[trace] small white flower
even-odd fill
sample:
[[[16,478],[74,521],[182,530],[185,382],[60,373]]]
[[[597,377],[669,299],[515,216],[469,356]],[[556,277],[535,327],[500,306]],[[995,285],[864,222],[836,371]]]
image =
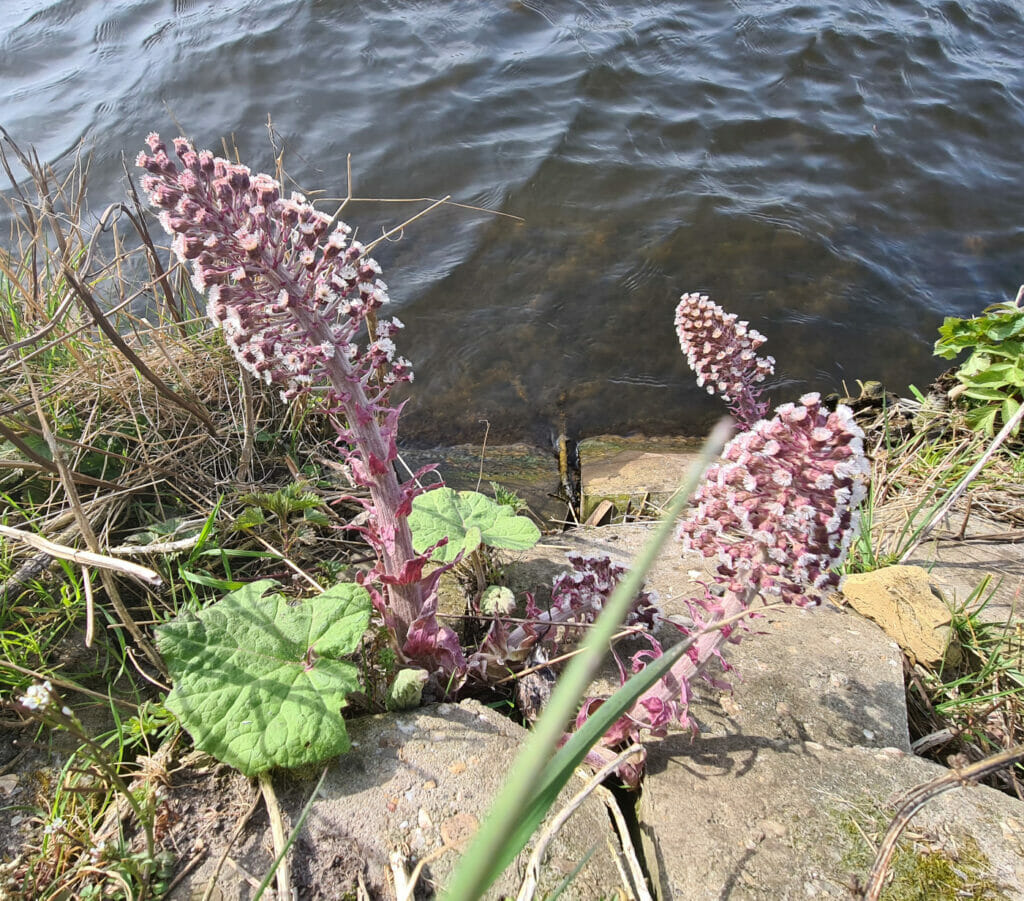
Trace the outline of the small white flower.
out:
[[[66,820],[62,817],[55,817],[52,821],[45,826],[43,830],[43,835],[51,835],[64,829],[66,825]]]
[[[394,343],[390,338],[379,338],[375,343],[375,347],[379,352],[383,353],[387,360],[392,360],[396,350]]]
[[[53,699],[51,683],[47,680],[42,683],[37,683],[29,686],[25,693],[20,699],[20,703],[29,710],[42,710],[49,706]]]

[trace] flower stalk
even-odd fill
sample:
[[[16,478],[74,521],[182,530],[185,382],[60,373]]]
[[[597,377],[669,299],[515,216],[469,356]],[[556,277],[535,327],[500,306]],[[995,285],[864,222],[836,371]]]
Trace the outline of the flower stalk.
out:
[[[681,348],[696,376],[698,386],[705,388],[709,394],[719,394],[726,403],[741,429],[747,429],[764,416],[768,405],[760,399],[765,378],[774,373],[775,360],[772,356],[760,357],[756,352],[768,339],[732,313],[727,313],[705,295],[689,293],[683,295],[676,309],[675,324]]]
[[[721,395],[739,421],[741,431],[725,447],[720,461],[709,467],[678,532],[684,547],[716,562],[715,584],[704,586],[704,596],[687,600],[693,626],[675,626],[693,640],[685,655],[620,718],[591,753],[591,763],[604,763],[622,744],[639,740],[643,731],[662,736],[673,722],[693,728],[688,713],[692,679],[706,675],[707,665],[717,657],[727,669],[720,652],[725,642],[739,640],[738,624],[757,597],[800,606],[819,603],[823,593],[839,585],[838,571],[859,528],[859,506],[865,497],[870,469],[864,452],[863,433],[847,406],[829,412],[816,392],[804,395],[798,403],[779,406],[771,419],[764,419],[759,385],[774,369],[774,359],[755,355],[765,338],[702,295],[686,294],[677,308],[676,323],[682,347],[701,384]],[[649,635],[651,647],[632,656],[634,673],[663,652],[657,640]],[[577,716],[577,728],[602,704],[600,698],[588,698]],[[641,763],[632,763],[619,769],[620,776],[634,785],[639,780]]]
[[[424,577],[423,568],[431,553],[416,554],[407,520],[413,498],[422,491],[416,476],[401,484],[395,472],[397,422],[402,408],[390,403],[390,388],[414,378],[410,362],[397,354],[393,337],[403,326],[397,318],[381,319],[377,313],[389,299],[380,268],[344,224],[313,208],[299,192],[284,198],[277,180],[193,147],[184,137],[172,142],[178,162],[171,159],[165,145],[155,133],[146,138],[151,153],[140,153],[136,163],[148,172],[141,184],[155,208],[180,261],[191,264],[193,286],[207,297],[207,312],[242,367],[255,377],[280,388],[284,400],[316,392],[338,435],[338,444],[349,465],[356,484],[369,490],[369,500],[360,500],[371,516],[362,531],[377,554],[377,564],[365,580],[402,656],[423,662],[425,656],[450,672],[466,665],[455,635],[436,621],[436,575]]]

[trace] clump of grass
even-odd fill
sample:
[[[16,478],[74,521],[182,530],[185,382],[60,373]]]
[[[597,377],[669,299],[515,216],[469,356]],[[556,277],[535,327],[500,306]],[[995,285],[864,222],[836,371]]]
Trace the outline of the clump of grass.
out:
[[[872,440],[873,484],[864,510],[863,531],[846,571],[868,571],[904,561],[926,535],[926,527],[969,477],[970,492],[956,498],[946,519],[953,524],[937,535],[942,539],[962,539],[972,515],[981,514],[1011,527],[1024,521],[1024,470],[1016,447],[1005,444],[996,448],[979,472],[971,474],[980,457],[990,448],[993,440],[966,427],[962,411],[937,407],[917,391],[918,401],[901,400],[861,419]],[[908,710],[915,751],[945,765],[964,766],[1024,742],[1024,640],[1019,622],[985,622],[980,614],[991,599],[990,580],[987,576],[953,614],[953,638],[964,651],[955,665],[945,664],[937,671],[906,661]],[[1024,768],[1019,764],[988,777],[988,784],[1024,799]]]
[[[961,661],[954,666],[945,666],[934,672],[917,664],[909,670],[908,709],[916,751],[948,765],[961,766],[1024,743],[1024,632],[1019,621],[985,622],[980,614],[991,598],[990,578],[986,577],[964,604],[955,611],[952,626],[955,637],[962,649]],[[1024,765],[1019,763],[1014,767],[1001,770],[989,778],[989,784],[1024,800]]]
[[[1005,444],[994,447],[990,438],[966,428],[961,412],[930,408],[920,401],[899,398],[894,404],[858,417],[869,438],[872,467],[871,489],[862,511],[862,529],[846,566],[846,572],[864,572],[904,561],[918,545],[932,534],[934,516],[942,514],[958,523],[959,533],[966,529],[968,518],[975,513],[1013,524],[1024,523],[1024,469],[1014,448]],[[976,463],[987,451],[992,451],[980,471],[971,473]]]
[[[18,815],[35,824],[26,847],[5,847],[4,858],[21,857],[1,871],[0,895],[47,898],[57,892],[119,891],[125,896],[153,896],[161,874],[138,866],[143,835],[159,824],[159,808],[149,808],[144,821],[120,804],[110,786],[116,777],[128,785],[150,766],[171,719],[152,705],[163,662],[151,649],[150,628],[185,607],[199,607],[237,583],[266,577],[329,584],[365,550],[354,535],[322,526],[343,524],[356,509],[338,503],[353,490],[322,421],[245,379],[195,306],[189,281],[157,251],[138,204],[111,205],[90,229],[84,205],[87,164],[77,159],[59,175],[0,131],[0,167],[9,175],[12,232],[0,247],[0,520],[23,534],[154,568],[164,579],[163,590],[39,552],[7,538],[0,539],[0,706],[4,720],[45,741],[16,700],[31,683],[52,679],[108,758],[109,771],[100,779],[95,751],[87,741],[51,745],[69,763],[54,770],[44,744],[21,761],[23,783],[30,768],[42,773],[32,799],[20,794],[16,807],[0,805],[0,821]],[[277,497],[296,499],[307,511],[277,513]],[[0,747],[0,766],[17,763],[18,747]],[[302,539],[315,526],[319,530],[315,549]],[[253,514],[270,498],[264,523]]]

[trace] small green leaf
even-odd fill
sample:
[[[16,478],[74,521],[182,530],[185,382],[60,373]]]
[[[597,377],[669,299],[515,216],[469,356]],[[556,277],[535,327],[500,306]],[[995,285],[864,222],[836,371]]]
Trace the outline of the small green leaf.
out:
[[[215,589],[219,591],[234,591],[244,587],[244,583],[239,582],[229,579],[219,579],[202,573],[198,573],[183,567],[180,571],[180,575],[183,580],[206,587]]]
[[[1017,412],[1020,406],[1020,402],[1014,398],[1008,396],[1004,401],[1001,407],[1001,415],[1004,423],[1008,423]],[[1020,423],[1011,431],[1015,437],[1019,432],[1020,428]]]
[[[249,506],[245,508],[236,518],[232,526],[232,530],[239,531],[253,529],[266,523],[266,518],[263,510],[258,507]]]
[[[989,362],[984,368],[978,370],[976,375],[973,375],[972,380],[975,384],[994,386],[998,384],[1007,384],[1014,367],[1011,362],[993,363]]]
[[[978,400],[993,401],[1002,402],[1006,396],[1006,392],[997,388],[983,387],[969,387],[962,393],[966,396]]]
[[[330,526],[330,518],[320,510],[311,510],[304,511],[303,517],[305,521],[311,524],[325,528]]]
[[[157,643],[175,685],[166,702],[199,747],[251,777],[275,766],[294,768],[348,751],[349,741],[341,713],[347,693],[359,687],[358,673],[354,665],[337,659],[353,652],[368,623],[371,605],[367,590],[350,583],[336,585],[319,596],[292,607],[280,593],[270,591],[278,584],[268,579],[243,586],[207,608],[157,628]]]
[[[965,414],[965,421],[968,427],[974,431],[981,431],[990,436],[994,434],[994,427],[997,415],[1000,408],[997,406],[983,406],[970,409]]]
[[[397,674],[387,694],[386,703],[387,709],[394,711],[410,709],[420,706],[423,689],[429,678],[429,674],[425,669],[401,669]]]
[[[985,333],[986,337],[994,343],[1002,342],[1020,333],[1024,326],[1024,315],[1018,312],[1014,315],[999,315],[992,320]]]
[[[434,552],[433,559],[445,563],[453,562],[460,552],[470,553],[482,543],[492,547],[514,550],[525,550],[536,544],[540,537],[540,531],[532,521],[522,516],[516,516],[510,507],[501,505],[484,495],[473,491],[457,491],[447,488],[439,488],[416,497],[409,520],[415,550],[422,552],[443,538],[448,537],[448,543]]]

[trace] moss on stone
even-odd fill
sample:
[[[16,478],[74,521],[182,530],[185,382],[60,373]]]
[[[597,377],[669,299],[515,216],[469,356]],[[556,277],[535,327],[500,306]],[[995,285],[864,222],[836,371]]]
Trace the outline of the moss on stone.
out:
[[[1009,901],[1008,897],[991,878],[991,864],[973,836],[962,834],[941,843],[922,835],[913,839],[904,834],[899,840],[890,863],[882,901]],[[891,815],[870,800],[855,807],[833,812],[833,817],[837,822],[841,849],[840,870],[861,881],[866,877],[874,861],[875,848],[885,834],[891,821]],[[954,844],[956,849],[950,850],[948,844]]]

